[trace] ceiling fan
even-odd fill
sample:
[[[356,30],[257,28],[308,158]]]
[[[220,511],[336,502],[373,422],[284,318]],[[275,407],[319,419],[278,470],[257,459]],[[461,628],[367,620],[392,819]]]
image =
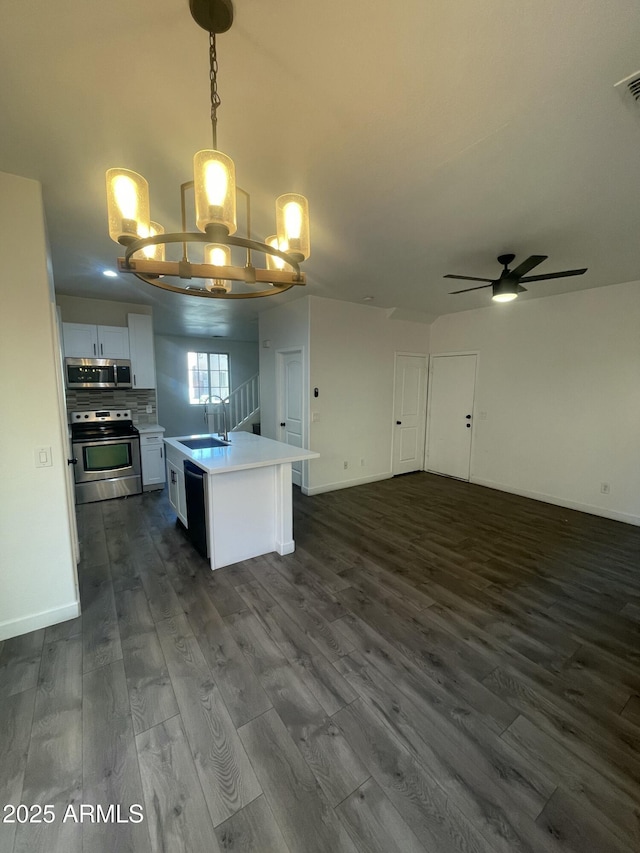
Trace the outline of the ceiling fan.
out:
[[[487,282],[489,283],[453,292],[449,295],[459,294],[492,286],[493,292],[492,299],[499,302],[506,302],[517,298],[518,294],[527,290],[521,286],[522,282],[530,282],[584,274],[588,268],[561,271],[542,275],[529,276],[526,274],[549,257],[542,255],[533,255],[521,263],[513,270],[509,270],[509,264],[515,260],[515,254],[504,254],[497,257],[497,261],[504,267],[498,279],[494,279],[449,274],[444,276],[446,278]]]

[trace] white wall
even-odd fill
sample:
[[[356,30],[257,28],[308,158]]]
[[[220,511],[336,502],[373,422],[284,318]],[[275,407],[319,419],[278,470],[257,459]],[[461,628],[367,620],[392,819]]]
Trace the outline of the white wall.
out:
[[[278,351],[300,349],[303,354],[305,390],[304,412],[308,415],[308,401],[306,397],[308,389],[309,325],[309,298],[305,297],[294,301],[279,304],[259,315],[259,355],[261,396],[261,425],[262,435],[274,439],[278,439],[276,391],[277,393],[276,359]],[[308,447],[308,423],[305,423],[304,436],[304,446]]]
[[[640,283],[635,282],[459,313],[439,317],[431,327],[431,353],[479,350],[471,466],[471,481],[563,505],[640,524]],[[611,484],[609,496],[600,491],[602,482]],[[487,412],[486,420],[478,419],[479,412]]]
[[[128,326],[128,313],[145,314],[152,315],[152,308],[148,305],[128,303],[115,301],[69,296],[62,294],[57,294],[56,301],[60,308],[62,322],[87,323],[99,325]]]
[[[406,352],[427,354],[429,350],[429,325],[392,319],[384,309],[310,296],[310,386],[311,390],[310,407],[317,419],[310,424],[310,448],[320,453],[320,458],[309,463],[308,493],[315,493],[390,477],[393,428],[394,352]],[[312,397],[315,386],[320,390],[318,398]]]
[[[0,418],[0,480],[2,484],[0,522],[0,640],[71,618],[79,612],[70,523],[67,511],[66,474],[67,442],[62,433],[56,382],[56,362],[58,358],[52,321],[54,296],[49,277],[43,207],[40,183],[0,172],[0,266],[2,278],[3,308],[0,314],[0,367],[2,408]],[[36,468],[34,453],[39,447],[51,447],[51,467]],[[25,372],[21,366],[25,360],[38,369],[28,376],[29,385],[25,385]]]
[[[428,353],[429,327],[423,324],[390,319],[386,310],[316,297],[306,297],[289,303],[278,305],[260,315],[260,368],[263,435],[277,439],[277,351],[302,348],[304,361],[304,413],[303,446],[321,453],[319,458],[303,465],[302,491],[311,494],[390,477],[393,410],[394,355],[395,351]],[[319,397],[312,396],[314,387],[319,388]]]
[[[188,391],[187,354],[190,350],[229,353],[231,391],[259,372],[258,342],[233,341],[223,338],[213,340],[209,338],[155,335],[155,346],[157,387],[158,422],[165,428],[167,437],[208,432],[203,419],[203,407],[190,405]]]

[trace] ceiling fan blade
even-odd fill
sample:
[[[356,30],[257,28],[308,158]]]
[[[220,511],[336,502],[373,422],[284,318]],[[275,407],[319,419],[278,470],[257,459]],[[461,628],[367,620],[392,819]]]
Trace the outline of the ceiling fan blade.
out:
[[[493,282],[491,282],[488,284],[479,286],[453,292],[448,295],[453,295],[477,290],[492,286]]]
[[[463,280],[481,281],[491,283],[493,283],[493,279],[483,278],[479,277],[456,275],[448,274],[443,276],[445,278],[449,278]]]
[[[509,278],[521,278],[527,274],[532,269],[548,258],[548,256],[542,256],[532,255],[513,270],[509,271]]]
[[[580,269],[563,271],[536,276],[522,278],[521,281],[526,282],[537,281],[580,275],[584,274],[588,268]]]
[[[516,289],[518,293],[525,292],[527,292],[527,288],[525,288],[520,285],[518,285]]]

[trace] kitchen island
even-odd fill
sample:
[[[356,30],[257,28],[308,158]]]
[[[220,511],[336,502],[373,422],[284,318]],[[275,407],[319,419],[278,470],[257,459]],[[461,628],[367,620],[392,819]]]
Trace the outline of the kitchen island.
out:
[[[206,547],[211,568],[215,569],[273,551],[283,555],[295,551],[293,536],[291,463],[316,458],[320,454],[246,432],[231,432],[228,445],[218,441],[216,436],[185,436],[164,438],[170,502],[183,525],[189,528],[189,517],[198,518],[191,489],[188,508],[185,484],[185,461],[188,477],[192,478],[192,466],[202,474]]]

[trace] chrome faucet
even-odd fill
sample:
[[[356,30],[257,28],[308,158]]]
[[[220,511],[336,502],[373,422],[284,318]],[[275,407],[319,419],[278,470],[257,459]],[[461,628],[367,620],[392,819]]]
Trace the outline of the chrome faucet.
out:
[[[219,434],[223,440],[227,442],[229,441],[228,434],[228,426],[226,405],[224,399],[218,395],[209,395],[206,402],[213,402],[214,398],[218,400],[222,406],[223,418],[223,432]],[[208,421],[207,414],[207,407],[205,402],[205,410],[204,409],[205,420]]]

